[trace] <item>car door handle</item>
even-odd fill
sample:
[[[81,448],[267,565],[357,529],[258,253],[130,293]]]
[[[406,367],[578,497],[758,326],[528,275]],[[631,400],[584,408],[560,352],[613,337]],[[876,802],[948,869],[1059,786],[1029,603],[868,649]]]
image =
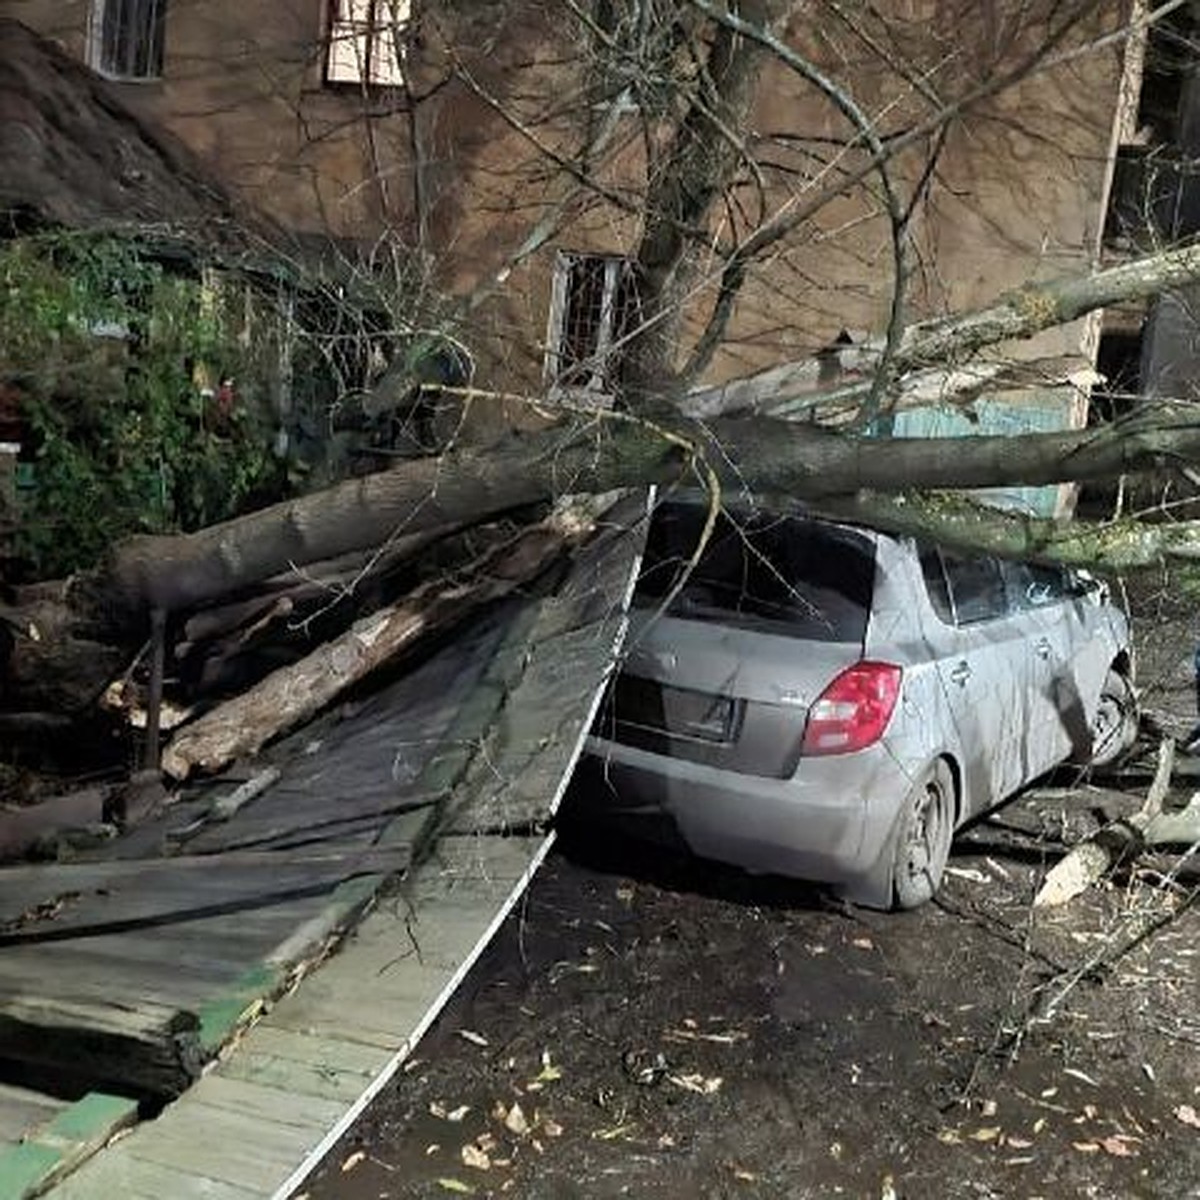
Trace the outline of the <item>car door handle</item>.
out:
[[[1047,638],[1041,638],[1034,646],[1034,650],[1037,656],[1044,660],[1050,658],[1052,651],[1052,647]]]
[[[965,685],[972,675],[972,671],[967,662],[962,661],[952,669],[949,676],[951,680],[961,686]]]

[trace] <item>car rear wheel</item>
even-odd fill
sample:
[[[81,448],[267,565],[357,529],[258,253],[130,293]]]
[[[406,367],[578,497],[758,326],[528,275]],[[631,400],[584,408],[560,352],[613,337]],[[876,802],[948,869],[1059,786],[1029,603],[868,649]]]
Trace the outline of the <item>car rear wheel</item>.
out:
[[[1135,743],[1139,721],[1137,701],[1129,681],[1117,671],[1109,670],[1103,687],[1091,731],[1092,746],[1089,761],[1091,766],[1108,766],[1120,757]]]
[[[930,766],[909,791],[900,815],[893,861],[893,884],[894,906],[899,909],[913,909],[927,902],[939,889],[953,837],[955,802],[954,784],[947,764],[940,760]]]

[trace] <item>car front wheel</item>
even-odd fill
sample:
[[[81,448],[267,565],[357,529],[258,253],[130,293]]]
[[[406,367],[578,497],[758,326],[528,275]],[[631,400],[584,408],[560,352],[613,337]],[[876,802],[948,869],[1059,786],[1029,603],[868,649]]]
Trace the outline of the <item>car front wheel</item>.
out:
[[[939,760],[928,768],[909,791],[900,815],[893,861],[893,884],[894,906],[899,909],[914,909],[930,900],[939,888],[948,857],[953,836],[955,803],[954,785],[947,763]]]
[[[1089,760],[1091,766],[1108,766],[1119,758],[1135,743],[1139,721],[1137,701],[1129,681],[1117,671],[1109,670],[1103,687],[1091,731],[1091,752]]]

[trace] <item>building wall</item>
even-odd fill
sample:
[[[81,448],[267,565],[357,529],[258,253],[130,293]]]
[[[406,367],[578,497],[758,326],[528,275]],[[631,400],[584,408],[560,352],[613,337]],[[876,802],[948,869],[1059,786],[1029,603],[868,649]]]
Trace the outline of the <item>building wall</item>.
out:
[[[183,137],[230,185],[297,230],[370,240],[389,227],[413,254],[421,280],[459,295],[481,291],[465,334],[477,351],[484,381],[503,389],[540,387],[555,249],[627,254],[635,245],[641,219],[636,204],[646,130],[636,115],[623,118],[605,180],[631,207],[573,194],[570,177],[552,169],[538,147],[573,149],[581,136],[580,78],[569,35],[548,19],[549,6],[518,0],[503,6],[448,0],[428,7],[415,29],[410,78],[415,107],[400,92],[370,97],[321,86],[324,0],[169,0],[164,79],[121,86],[130,103]],[[917,318],[979,305],[1011,286],[1087,267],[1093,257],[1121,63],[1120,43],[1020,81],[952,126],[924,198],[915,208],[906,315]],[[705,377],[712,383],[816,351],[844,329],[880,334],[888,321],[892,267],[888,228],[869,178],[801,226],[742,287],[727,340]],[[884,129],[903,129],[929,111],[912,80],[921,78],[952,96],[1016,61],[1046,35],[1025,3],[1025,25],[1005,24],[1005,0],[891,0],[888,44],[916,69],[903,79],[851,31],[815,17],[820,0],[800,5],[791,31],[815,60],[855,80],[855,95]],[[774,165],[738,193],[748,208],[773,213],[804,203],[827,177],[813,167],[822,154],[826,173],[855,166],[862,154],[835,146],[850,128],[825,99],[780,62],[771,62],[762,77],[749,134]],[[90,0],[2,0],[0,8],[84,54]],[[718,259],[700,254],[684,330],[695,333],[711,306]],[[1078,351],[1081,327],[1070,326],[1035,339],[1022,354],[1054,356]],[[540,221],[555,225],[554,237],[514,266],[510,257]],[[925,140],[898,163],[900,184],[911,190],[924,168]],[[1115,0],[1063,48],[1111,24]],[[445,82],[450,63],[466,67],[472,83]],[[717,239],[739,233],[736,214],[713,230]]]

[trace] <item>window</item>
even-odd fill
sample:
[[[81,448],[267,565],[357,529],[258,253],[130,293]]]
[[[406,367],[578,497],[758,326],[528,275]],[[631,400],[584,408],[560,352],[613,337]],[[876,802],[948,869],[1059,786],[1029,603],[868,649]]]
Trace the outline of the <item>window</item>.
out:
[[[942,549],[941,556],[944,564],[957,624],[965,625],[998,618],[1008,615],[1009,609],[1006,588],[999,561],[986,557],[966,557]]]
[[[636,603],[653,609],[671,596],[670,614],[692,620],[786,634],[811,640],[863,644],[875,586],[875,555],[873,543],[855,532],[796,517],[766,513],[721,513],[697,563],[692,562],[708,516],[703,505],[668,503],[657,508],[650,524],[642,572],[637,585]]]
[[[623,257],[560,253],[556,263],[551,305],[546,373],[552,395],[568,396],[578,392],[596,400],[611,399],[620,382],[620,366],[624,345],[638,324],[637,288],[632,264]]]
[[[411,13],[411,0],[333,0],[325,75],[326,83],[385,86],[403,85],[403,44]]]
[[[926,546],[920,550],[920,562],[931,602],[939,618],[948,623],[966,625],[1009,615],[1009,605],[1004,575],[999,561],[988,557],[963,556],[949,550]]]
[[[98,0],[94,12],[91,41],[93,66],[101,73],[114,79],[133,80],[156,79],[162,75],[166,0]]]

